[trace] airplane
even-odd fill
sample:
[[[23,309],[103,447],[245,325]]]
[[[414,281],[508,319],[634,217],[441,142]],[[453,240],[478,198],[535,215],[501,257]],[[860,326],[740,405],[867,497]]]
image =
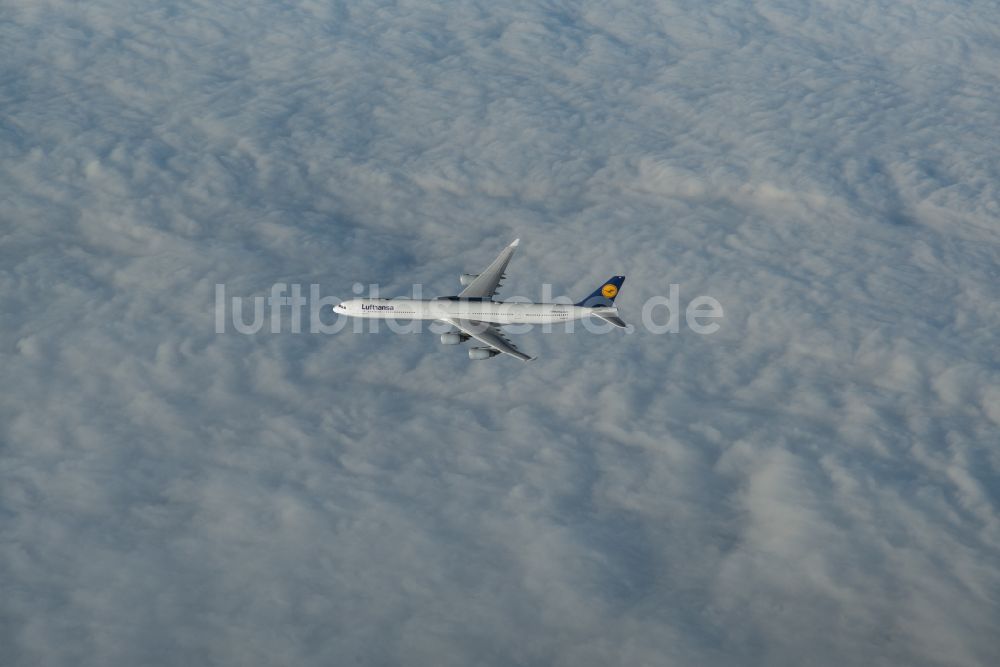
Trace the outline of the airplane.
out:
[[[550,303],[507,303],[493,299],[520,239],[515,239],[481,274],[461,274],[460,282],[464,289],[456,296],[447,296],[424,300],[401,298],[358,298],[345,301],[334,307],[335,312],[351,317],[412,320],[437,320],[448,324],[456,330],[440,335],[442,344],[459,344],[472,339],[482,345],[468,349],[469,359],[482,360],[505,354],[526,362],[535,358],[521,352],[504,335],[500,329],[503,325],[559,323],[595,316],[620,328],[628,326],[619,317],[614,302],[626,277],[620,275],[612,276],[590,295],[576,304]]]

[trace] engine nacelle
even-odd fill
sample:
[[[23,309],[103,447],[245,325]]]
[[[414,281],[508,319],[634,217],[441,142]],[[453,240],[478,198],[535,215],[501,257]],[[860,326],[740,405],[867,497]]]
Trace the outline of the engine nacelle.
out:
[[[460,334],[454,333],[445,333],[440,335],[440,340],[442,344],[449,345],[453,345],[462,343],[465,339],[466,341],[468,337]]]
[[[488,359],[500,353],[496,350],[485,348],[472,348],[468,350],[469,358],[473,360],[479,360]]]
[[[460,277],[460,282],[462,286],[467,286],[473,282],[477,278],[479,274],[462,274]]]

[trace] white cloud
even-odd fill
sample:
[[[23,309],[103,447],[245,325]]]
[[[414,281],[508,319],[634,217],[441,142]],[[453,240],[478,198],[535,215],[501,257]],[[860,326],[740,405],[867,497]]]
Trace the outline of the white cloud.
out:
[[[3,392],[0,397],[0,660],[4,665],[69,664],[826,664],[989,665],[1000,660],[996,426],[1000,424],[996,276],[998,37],[988,8],[930,1],[919,5],[840,3],[505,5],[172,2],[149,8],[110,1],[12,3],[0,28],[0,187]],[[539,361],[473,363],[429,335],[214,335],[214,285],[236,296],[263,296],[274,282],[322,283],[323,293],[347,297],[356,281],[404,293],[417,280],[429,295],[455,291],[458,272],[478,270],[516,235],[524,239],[504,293],[537,297],[542,280],[579,297],[612,272],[629,275],[619,301],[627,320],[638,321],[644,301],[680,283],[682,304],[703,293],[719,298],[727,314],[717,335],[527,334],[517,342]]]

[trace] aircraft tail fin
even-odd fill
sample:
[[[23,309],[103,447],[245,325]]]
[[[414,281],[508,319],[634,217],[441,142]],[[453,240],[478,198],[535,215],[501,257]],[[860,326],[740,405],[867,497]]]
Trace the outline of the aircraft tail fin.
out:
[[[625,276],[613,276],[606,281],[595,291],[583,300],[574,305],[585,307],[598,307],[603,306],[612,307],[625,279]]]

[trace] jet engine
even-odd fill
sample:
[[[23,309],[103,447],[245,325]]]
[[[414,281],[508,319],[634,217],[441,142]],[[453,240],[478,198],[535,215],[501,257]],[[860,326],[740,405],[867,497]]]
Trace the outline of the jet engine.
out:
[[[440,340],[442,344],[448,345],[452,345],[459,344],[468,339],[468,337],[461,334],[455,333],[445,333],[440,335]]]
[[[488,359],[500,353],[496,350],[487,348],[472,348],[468,350],[469,358],[473,360],[477,360]]]
[[[462,274],[460,277],[460,282],[462,286],[467,286],[473,282],[477,278],[479,274]]]

